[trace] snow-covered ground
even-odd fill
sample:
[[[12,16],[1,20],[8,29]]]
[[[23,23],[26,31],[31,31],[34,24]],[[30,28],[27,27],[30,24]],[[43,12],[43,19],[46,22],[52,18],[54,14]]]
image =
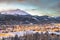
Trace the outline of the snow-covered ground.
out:
[[[5,38],[7,37],[11,37],[14,36],[12,37],[16,36],[14,35],[23,36],[27,34],[32,34],[37,33],[35,31],[22,31],[18,32],[12,32],[6,33],[11,35],[7,36],[4,36]],[[51,33],[58,35],[60,35],[60,32],[48,32],[49,34],[53,34]],[[41,33],[42,32],[38,32],[40,35]],[[1,36],[0,38],[4,37],[2,36]],[[45,33],[44,31],[43,34]]]
[[[10,33],[20,36],[18,35],[22,36],[26,34],[33,34],[37,32],[34,31],[22,31],[18,32],[12,32]],[[51,34],[54,33],[52,34],[60,35],[60,32],[49,32],[47,33]],[[41,32],[39,32],[37,33],[41,34]],[[45,33],[44,31],[43,34]]]

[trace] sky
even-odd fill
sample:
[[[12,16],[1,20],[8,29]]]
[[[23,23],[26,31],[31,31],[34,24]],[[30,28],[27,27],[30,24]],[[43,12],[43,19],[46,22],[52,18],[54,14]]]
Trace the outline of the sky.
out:
[[[0,0],[0,11],[7,10],[16,9],[20,9],[25,11],[32,15],[37,15],[42,16],[42,15],[55,16],[60,16],[60,0]]]

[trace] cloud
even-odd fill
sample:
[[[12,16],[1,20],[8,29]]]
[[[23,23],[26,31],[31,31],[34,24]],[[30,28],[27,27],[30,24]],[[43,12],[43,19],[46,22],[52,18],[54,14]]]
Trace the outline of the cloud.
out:
[[[25,1],[23,0],[17,0],[15,1],[21,2]]]
[[[58,2],[57,2],[51,6],[49,7],[48,8],[55,11],[59,13],[60,11],[60,1]]]
[[[0,2],[17,2],[15,1],[21,2],[25,0],[0,0]]]
[[[51,12],[52,11],[56,11],[56,13],[60,13],[60,0],[0,0],[0,3],[7,3],[8,5],[13,4],[13,6],[16,5],[20,6],[18,5],[24,5],[24,6],[32,8],[35,7],[40,9],[43,10],[49,10]],[[30,8],[28,8],[28,9],[29,9]],[[33,6],[33,7],[32,7],[32,6]]]

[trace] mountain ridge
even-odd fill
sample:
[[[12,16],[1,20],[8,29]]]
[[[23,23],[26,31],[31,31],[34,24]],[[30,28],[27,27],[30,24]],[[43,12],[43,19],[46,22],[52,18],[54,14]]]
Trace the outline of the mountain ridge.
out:
[[[18,10],[20,13],[21,14],[21,12],[24,14],[20,15],[19,14],[13,15],[7,14],[9,15],[3,14],[0,13],[0,24],[2,25],[6,24],[4,25],[8,24],[10,25],[13,24],[42,24],[55,23],[60,23],[60,16],[56,17],[51,17],[46,15],[40,16],[35,16],[28,14],[28,12],[27,15],[23,15],[26,14],[26,12],[25,11],[21,11],[18,9]],[[15,10],[14,9],[14,11],[15,11]]]
[[[14,9],[16,10],[12,10],[2,11],[0,12],[1,14],[10,15],[31,15],[29,14],[28,13],[24,11],[19,9]]]

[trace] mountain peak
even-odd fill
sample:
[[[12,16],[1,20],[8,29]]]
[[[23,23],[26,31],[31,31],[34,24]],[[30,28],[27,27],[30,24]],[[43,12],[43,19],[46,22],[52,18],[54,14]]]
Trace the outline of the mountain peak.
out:
[[[17,15],[15,14],[20,15],[31,15],[29,14],[28,13],[24,11],[19,9],[14,9],[16,10],[12,10],[2,11],[1,14],[12,15]]]

